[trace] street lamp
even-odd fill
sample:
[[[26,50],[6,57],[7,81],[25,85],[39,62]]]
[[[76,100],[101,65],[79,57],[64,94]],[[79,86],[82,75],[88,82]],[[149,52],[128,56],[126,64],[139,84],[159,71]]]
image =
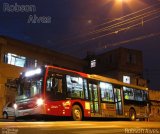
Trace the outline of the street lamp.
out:
[[[119,11],[122,10],[123,10],[123,5],[127,6],[129,9],[133,10],[139,7],[141,7],[147,5],[143,2],[139,0],[116,0],[112,1],[114,2],[114,9],[118,9]]]
[[[125,3],[123,2],[127,3],[131,1],[129,0],[115,0],[115,2],[120,4],[121,3]]]
[[[119,2],[124,2],[124,0],[115,0]]]
[[[113,3],[114,3],[112,9],[113,14],[115,12],[119,12],[120,13],[123,9],[123,4],[126,3],[127,5],[130,0],[114,0]]]

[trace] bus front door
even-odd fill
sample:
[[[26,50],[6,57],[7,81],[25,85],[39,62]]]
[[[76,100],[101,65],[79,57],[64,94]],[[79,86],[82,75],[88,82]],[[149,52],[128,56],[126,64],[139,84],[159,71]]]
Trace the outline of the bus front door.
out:
[[[89,91],[90,99],[91,109],[91,113],[99,113],[99,108],[98,95],[98,88],[97,84],[89,83]]]
[[[123,114],[122,103],[122,98],[121,89],[117,88],[114,88],[115,99],[116,111],[117,116],[118,115],[122,115]]]

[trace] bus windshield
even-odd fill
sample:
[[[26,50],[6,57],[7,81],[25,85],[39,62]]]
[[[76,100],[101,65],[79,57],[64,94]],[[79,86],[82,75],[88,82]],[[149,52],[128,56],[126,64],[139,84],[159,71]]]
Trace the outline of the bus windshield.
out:
[[[35,96],[37,96],[41,94],[42,92],[42,87],[43,79],[42,75],[37,75],[39,76],[29,77],[25,77],[22,79],[20,81],[18,88],[18,95],[16,99],[17,100],[21,100],[31,98]]]

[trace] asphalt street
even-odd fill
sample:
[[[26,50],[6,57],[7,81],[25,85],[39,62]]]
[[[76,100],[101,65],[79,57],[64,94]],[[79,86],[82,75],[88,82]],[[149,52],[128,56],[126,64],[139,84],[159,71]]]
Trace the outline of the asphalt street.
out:
[[[0,133],[3,134],[114,134],[122,134],[139,133],[148,134],[152,133],[156,134],[160,134],[160,122],[147,122],[137,121],[133,122],[125,121],[50,121],[46,122],[0,122],[0,126],[1,130]]]

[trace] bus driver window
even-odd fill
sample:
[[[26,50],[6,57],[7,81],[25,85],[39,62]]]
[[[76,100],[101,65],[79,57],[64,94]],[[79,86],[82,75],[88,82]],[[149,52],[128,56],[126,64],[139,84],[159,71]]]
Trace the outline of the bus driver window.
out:
[[[62,76],[58,76],[54,74],[53,74],[47,78],[47,85],[46,90],[48,98],[53,99],[58,99],[62,97]]]

